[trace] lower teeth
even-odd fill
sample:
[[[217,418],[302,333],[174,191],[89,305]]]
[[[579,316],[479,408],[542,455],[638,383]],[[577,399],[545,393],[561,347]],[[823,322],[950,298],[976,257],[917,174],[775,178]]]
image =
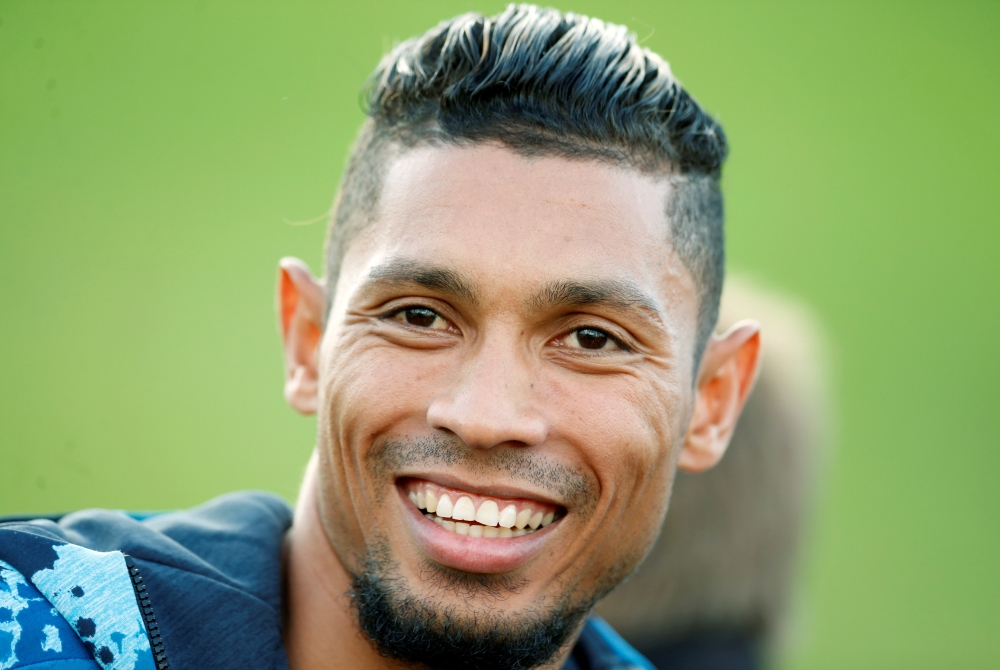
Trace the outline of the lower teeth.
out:
[[[426,517],[445,529],[458,534],[473,537],[501,538],[516,537],[537,532],[531,528],[516,529],[500,527],[485,526],[478,524],[470,524],[463,522],[454,522],[453,520],[440,517],[435,514],[424,513]]]

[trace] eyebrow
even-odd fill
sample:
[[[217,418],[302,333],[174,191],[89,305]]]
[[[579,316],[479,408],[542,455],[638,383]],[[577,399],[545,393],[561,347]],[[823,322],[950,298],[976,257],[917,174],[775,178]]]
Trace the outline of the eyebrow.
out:
[[[661,313],[652,297],[645,293],[634,284],[626,280],[602,279],[579,281],[554,281],[543,286],[530,301],[531,308],[539,310],[563,307],[596,306],[605,306],[621,311],[631,311],[637,308],[652,315],[657,320],[661,320]]]
[[[547,283],[528,300],[528,307],[537,311],[556,309],[562,307],[603,306],[620,311],[630,311],[639,310],[653,317],[658,322],[662,321],[662,315],[654,299],[629,280],[593,279],[589,280],[560,280]],[[444,294],[456,296],[476,306],[480,301],[473,282],[461,273],[443,266],[425,263],[403,258],[393,258],[371,269],[367,278],[370,283],[413,284]]]
[[[418,262],[403,258],[394,258],[372,268],[368,276],[368,281],[374,283],[413,284],[448,295],[457,296],[472,304],[479,303],[478,296],[471,282],[461,274],[446,267]]]

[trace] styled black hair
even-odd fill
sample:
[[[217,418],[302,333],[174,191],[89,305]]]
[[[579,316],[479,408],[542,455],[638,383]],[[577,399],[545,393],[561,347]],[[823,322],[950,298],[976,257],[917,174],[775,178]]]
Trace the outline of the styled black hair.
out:
[[[367,120],[356,143],[343,178],[328,237],[326,277],[331,286],[337,279],[343,254],[357,232],[374,219],[388,160],[419,144],[465,144],[493,141],[525,155],[550,155],[620,164],[668,179],[673,187],[666,206],[672,245],[698,285],[699,315],[696,365],[716,322],[724,275],[723,203],[718,179],[728,150],[723,130],[679,84],[662,58],[641,46],[627,28],[575,14],[524,4],[511,6],[492,18],[471,12],[446,21],[422,35],[401,44],[385,56],[369,80],[366,92]]]

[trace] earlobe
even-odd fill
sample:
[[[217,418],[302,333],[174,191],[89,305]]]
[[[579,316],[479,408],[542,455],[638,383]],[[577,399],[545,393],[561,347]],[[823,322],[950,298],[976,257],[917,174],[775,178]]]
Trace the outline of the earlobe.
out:
[[[759,368],[760,340],[760,327],[756,322],[742,321],[720,336],[713,335],[706,348],[696,388],[695,406],[678,460],[678,468],[690,472],[701,472],[715,466],[724,454],[742,408],[751,390]]]
[[[306,366],[298,366],[287,374],[284,391],[286,400],[292,408],[304,415],[311,415],[316,413],[318,406],[318,377]]]
[[[314,278],[305,264],[298,259],[285,258],[280,261],[277,309],[285,356],[285,397],[289,404],[297,411],[303,414],[312,414],[316,412],[318,401],[318,376],[317,355],[322,333],[322,318],[325,294],[322,282]]]

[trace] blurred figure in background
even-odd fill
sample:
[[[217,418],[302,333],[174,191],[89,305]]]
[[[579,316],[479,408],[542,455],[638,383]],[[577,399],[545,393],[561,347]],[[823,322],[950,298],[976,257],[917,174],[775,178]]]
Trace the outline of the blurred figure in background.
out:
[[[787,628],[790,597],[822,448],[827,441],[828,423],[822,359],[822,337],[807,310],[800,304],[765,290],[740,277],[727,278],[718,327],[721,332],[750,314],[761,323],[764,335],[762,372],[742,414],[725,458],[713,470],[694,476],[678,471],[668,514],[657,543],[635,575],[599,604],[596,611],[659,668],[674,670],[757,670],[777,650]]]

